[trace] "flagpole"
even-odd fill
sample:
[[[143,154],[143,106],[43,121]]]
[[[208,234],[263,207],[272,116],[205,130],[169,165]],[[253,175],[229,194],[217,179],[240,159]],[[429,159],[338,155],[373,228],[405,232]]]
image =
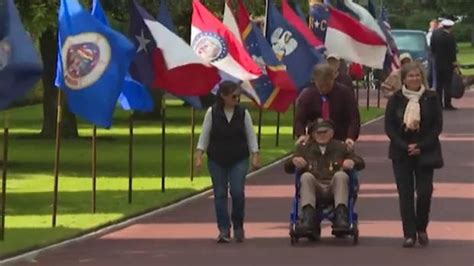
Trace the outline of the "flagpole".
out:
[[[133,148],[134,130],[133,132],[134,127],[133,110],[130,114],[129,119],[129,154],[128,171],[129,176],[128,185],[128,203],[131,204],[132,202],[133,180]]]
[[[280,112],[277,112],[277,120],[276,135],[276,147],[280,146],[279,145],[279,141],[280,125]]]
[[[97,151],[97,129],[96,125],[93,126],[92,143],[92,213],[96,213],[96,183],[97,179],[96,174]]]
[[[163,95],[162,100],[162,154],[161,152],[162,160],[162,169],[161,190],[163,192],[165,192],[165,156],[166,144],[165,146],[166,138],[166,104],[165,95]]]
[[[366,108],[368,111],[370,104],[370,83],[369,85],[370,79],[370,74],[367,74],[366,79],[366,85],[367,93],[366,97],[367,95],[366,104]]]
[[[377,87],[377,108],[380,108],[380,101],[381,93],[380,88],[381,90],[380,82],[377,80],[375,83]]]
[[[190,152],[190,178],[192,183],[194,180],[194,159],[193,161],[194,156],[194,152],[195,134],[195,108],[193,107],[191,107],[191,133]]]
[[[292,112],[293,110],[293,116],[292,114],[293,120],[293,124],[292,137],[294,141],[295,139],[296,134],[294,125],[295,125],[296,109],[296,101],[293,101]]]
[[[4,111],[4,122],[3,145],[3,149],[2,176],[2,194],[1,213],[1,217],[0,240],[2,241],[4,240],[5,230],[6,224],[5,226],[6,206],[6,190],[7,174],[8,152],[8,140],[9,134],[8,115],[9,117],[8,111]]]
[[[359,107],[359,80],[356,80],[356,96],[357,104]]]
[[[52,226],[55,227],[56,225],[57,208],[58,202],[58,195],[59,173],[59,166],[61,138],[60,139],[61,134],[62,110],[62,93],[63,93],[61,89],[59,89],[57,97],[57,108],[56,131],[55,150],[54,173],[54,181],[53,204]]]
[[[260,150],[261,147],[261,134],[262,124],[262,120],[263,112],[261,107],[259,107],[259,111],[258,126],[258,144]]]

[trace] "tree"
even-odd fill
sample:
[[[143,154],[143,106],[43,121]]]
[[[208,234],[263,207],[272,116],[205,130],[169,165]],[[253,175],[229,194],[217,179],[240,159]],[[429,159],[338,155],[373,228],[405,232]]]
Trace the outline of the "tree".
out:
[[[44,66],[44,70],[42,78],[42,83],[44,91],[43,96],[43,124],[41,134],[42,137],[52,138],[55,136],[56,124],[57,102],[58,90],[54,86],[54,79],[56,71],[56,64],[57,42],[56,36],[57,26],[57,20],[58,0],[52,0],[46,1],[42,0],[18,0],[16,3],[24,23],[25,27],[35,39],[39,41],[39,48]],[[62,136],[67,137],[78,137],[76,118],[68,109],[63,100],[62,125]]]
[[[448,15],[460,16],[463,19],[462,22],[470,25],[471,29],[471,46],[474,47],[474,11],[473,4],[472,0],[436,0],[439,9],[443,12]]]

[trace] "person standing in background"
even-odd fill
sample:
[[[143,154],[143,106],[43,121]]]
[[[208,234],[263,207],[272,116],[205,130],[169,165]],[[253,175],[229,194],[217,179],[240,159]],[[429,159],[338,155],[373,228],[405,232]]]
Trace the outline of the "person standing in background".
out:
[[[428,82],[429,88],[436,88],[436,77],[434,59],[430,50],[428,60]],[[434,19],[430,21],[428,32],[426,35],[427,46],[430,47],[431,39],[433,32],[440,27],[440,26],[437,19]]]
[[[457,59],[456,55],[457,51],[457,45],[452,31],[454,24],[453,20],[446,19],[441,22],[442,28],[434,31],[431,37],[430,46],[431,44],[431,51],[434,58],[436,78],[436,90],[438,94],[441,105],[443,106],[445,110],[454,110],[458,109],[454,107],[451,102],[451,83],[454,69],[457,67]]]

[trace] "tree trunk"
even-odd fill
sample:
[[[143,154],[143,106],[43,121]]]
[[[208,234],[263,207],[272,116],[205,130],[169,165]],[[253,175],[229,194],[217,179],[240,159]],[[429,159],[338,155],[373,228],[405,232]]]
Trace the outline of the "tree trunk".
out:
[[[42,78],[42,82],[44,90],[43,99],[43,124],[41,134],[41,136],[48,138],[54,138],[56,129],[57,103],[58,89],[54,86],[54,82],[56,71],[57,49],[57,41],[54,29],[49,29],[43,33],[40,39],[40,50],[44,66],[44,70]],[[63,101],[62,123],[61,132],[62,137],[71,138],[78,137],[77,124],[76,117],[68,109],[65,101]]]
[[[474,47],[474,21],[473,23],[471,26],[472,27],[471,32],[471,47]],[[474,18],[472,19],[474,20]]]

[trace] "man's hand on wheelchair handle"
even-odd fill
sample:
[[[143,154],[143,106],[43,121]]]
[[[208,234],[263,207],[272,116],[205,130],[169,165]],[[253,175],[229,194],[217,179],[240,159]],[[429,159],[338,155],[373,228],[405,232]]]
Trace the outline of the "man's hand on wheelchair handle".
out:
[[[344,170],[352,170],[354,168],[355,164],[355,162],[351,159],[347,159],[343,161],[343,166],[342,166]]]
[[[292,160],[293,163],[297,169],[302,169],[306,167],[307,165],[307,163],[305,159],[301,157],[294,157]]]
[[[354,150],[354,146],[355,144],[354,140],[350,139],[352,138],[347,138],[345,142],[345,144],[346,144],[349,151],[350,151]]]

